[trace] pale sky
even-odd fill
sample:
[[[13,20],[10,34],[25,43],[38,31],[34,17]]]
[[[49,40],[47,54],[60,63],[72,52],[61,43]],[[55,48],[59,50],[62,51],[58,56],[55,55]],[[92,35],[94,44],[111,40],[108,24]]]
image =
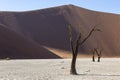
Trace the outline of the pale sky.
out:
[[[58,6],[62,5],[71,4],[81,7],[93,10],[105,12],[115,13],[120,14],[120,0],[0,0],[0,11],[25,11],[32,10],[41,9],[45,8]]]

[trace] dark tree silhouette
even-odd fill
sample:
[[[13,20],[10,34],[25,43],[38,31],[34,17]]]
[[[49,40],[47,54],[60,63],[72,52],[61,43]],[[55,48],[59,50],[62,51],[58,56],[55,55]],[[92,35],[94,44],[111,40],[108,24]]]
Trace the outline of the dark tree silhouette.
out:
[[[96,52],[98,57],[98,61],[99,63],[102,55],[102,49],[95,49]]]
[[[87,39],[91,36],[94,31],[100,31],[100,29],[96,29],[96,25],[97,26],[96,24],[90,31],[87,36],[83,39],[80,37],[82,37],[82,33],[81,32],[79,33],[77,39],[76,37],[75,47],[73,44],[73,34],[72,27],[70,24],[68,28],[69,28],[69,36],[70,44],[72,52],[72,60],[71,65],[70,74],[75,75],[77,75],[76,66],[76,60],[78,53],[78,49],[82,44],[86,42]]]
[[[92,51],[93,55],[92,57],[92,61],[95,62],[95,47]]]

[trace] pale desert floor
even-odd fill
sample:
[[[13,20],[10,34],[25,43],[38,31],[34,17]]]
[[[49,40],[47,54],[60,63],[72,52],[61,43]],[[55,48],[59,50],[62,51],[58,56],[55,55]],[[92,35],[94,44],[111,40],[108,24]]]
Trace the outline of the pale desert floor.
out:
[[[111,59],[106,58],[102,58],[100,63],[96,62],[92,62],[91,59],[92,58],[85,58],[83,59],[78,59],[77,62],[77,72],[80,74],[76,75],[70,75],[69,73],[70,69],[70,65],[71,59],[46,59],[28,60],[0,60],[0,80],[120,80],[120,59],[118,58],[109,58]]]

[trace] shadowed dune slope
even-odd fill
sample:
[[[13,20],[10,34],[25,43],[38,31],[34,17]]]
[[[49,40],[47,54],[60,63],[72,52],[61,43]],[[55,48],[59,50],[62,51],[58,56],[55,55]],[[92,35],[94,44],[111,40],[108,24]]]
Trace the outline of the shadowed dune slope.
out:
[[[13,31],[7,28],[5,27],[7,26],[0,25],[0,58],[6,58],[8,57],[14,59],[34,59],[39,58],[43,59],[48,58],[60,58],[60,57],[56,55],[42,47],[38,45],[30,40],[29,40]]]
[[[69,51],[70,51],[69,47],[68,26],[66,25],[71,24],[73,27],[75,35],[81,31],[82,31],[83,35],[83,37],[87,35],[87,34],[94,25],[99,24],[98,27],[103,31],[101,32],[95,32],[80,49],[80,53],[85,54],[91,54],[90,50],[93,48],[101,48],[103,51],[102,55],[108,57],[119,57],[120,55],[120,51],[119,47],[120,43],[120,36],[119,38],[120,32],[120,26],[119,28],[120,22],[120,15],[108,13],[98,12],[89,10],[72,5],[64,5],[66,6],[62,6],[39,10],[22,12],[0,12],[0,57],[2,58],[6,57],[17,58],[59,58],[56,53],[52,52],[46,48],[45,47],[55,48],[60,50]]]

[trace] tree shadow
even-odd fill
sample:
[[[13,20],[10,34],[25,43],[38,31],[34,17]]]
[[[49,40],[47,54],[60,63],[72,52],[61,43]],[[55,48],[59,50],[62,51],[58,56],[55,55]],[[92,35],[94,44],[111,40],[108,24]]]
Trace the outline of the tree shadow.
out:
[[[78,74],[76,75],[87,76],[120,76],[120,75],[116,75],[108,74]]]

